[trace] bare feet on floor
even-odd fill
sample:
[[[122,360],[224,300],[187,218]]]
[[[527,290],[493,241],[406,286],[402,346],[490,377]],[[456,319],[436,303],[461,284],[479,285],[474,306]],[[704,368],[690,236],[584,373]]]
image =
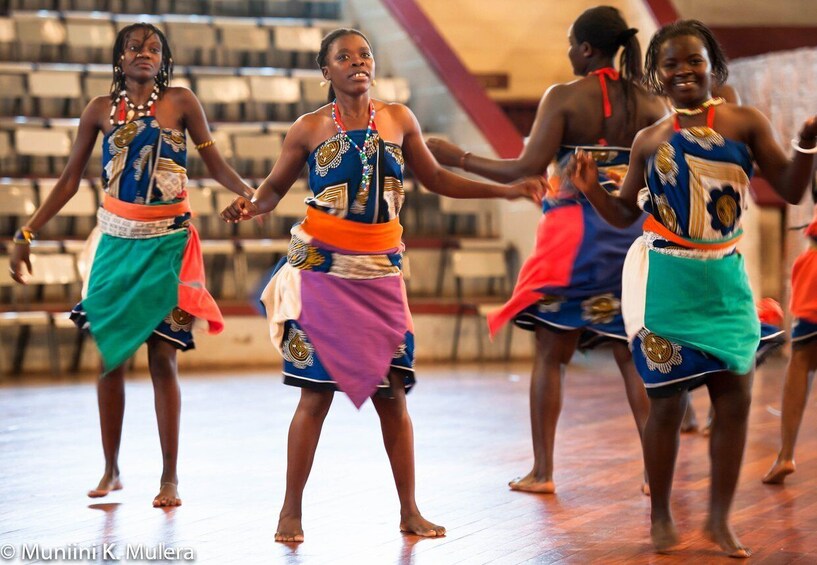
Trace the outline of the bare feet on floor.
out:
[[[751,554],[751,550],[742,545],[740,541],[731,529],[729,525],[725,524],[715,525],[708,522],[704,528],[705,535],[712,541],[718,545],[727,553],[729,557],[738,558],[748,558]]]
[[[446,532],[445,527],[434,524],[424,519],[419,513],[412,515],[401,517],[400,527],[400,531],[404,533],[416,535],[423,537],[440,537],[445,536]]]
[[[787,476],[795,472],[795,464],[793,460],[783,460],[777,459],[771,468],[762,479],[762,482],[766,484],[771,484],[782,485]]]
[[[153,507],[174,507],[182,505],[182,500],[178,497],[177,484],[170,482],[163,482],[160,486],[160,491],[154,499],[153,502]]]
[[[304,534],[300,517],[292,517],[280,516],[279,521],[274,538],[275,542],[294,543],[299,543],[304,541]]]
[[[99,498],[104,497],[112,491],[121,490],[123,487],[118,475],[104,475],[96,488],[88,491],[87,496],[91,498]]]
[[[642,494],[646,496],[650,496],[651,492],[650,491],[650,487],[648,481],[645,480],[642,484],[641,486],[641,490]]]
[[[658,553],[664,553],[673,549],[679,542],[679,536],[672,520],[666,521],[658,521],[652,523],[650,533],[653,545]]]
[[[518,477],[508,483],[509,487],[513,490],[527,492],[545,494],[554,494],[556,489],[554,481],[552,479],[546,480],[536,478],[532,472],[523,477]]]

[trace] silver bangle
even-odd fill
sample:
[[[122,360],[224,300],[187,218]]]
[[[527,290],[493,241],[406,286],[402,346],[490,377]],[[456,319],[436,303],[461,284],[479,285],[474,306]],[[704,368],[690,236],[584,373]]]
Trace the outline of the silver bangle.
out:
[[[800,153],[812,155],[817,154],[817,144],[811,148],[805,148],[801,147],[797,139],[793,138],[791,141],[791,145],[794,150]]]

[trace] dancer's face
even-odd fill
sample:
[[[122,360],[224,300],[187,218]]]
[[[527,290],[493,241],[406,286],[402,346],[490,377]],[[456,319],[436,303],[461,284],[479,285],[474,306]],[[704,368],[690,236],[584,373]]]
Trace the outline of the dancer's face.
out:
[[[337,38],[329,47],[326,60],[326,66],[322,68],[325,79],[330,80],[335,91],[356,94],[369,90],[375,73],[375,62],[371,48],[364,38],[356,34],[351,33]]]
[[[159,73],[162,62],[162,43],[158,36],[147,29],[137,28],[128,34],[125,40],[124,49],[120,63],[126,76],[140,81],[153,80]]]
[[[699,105],[711,97],[712,77],[712,68],[708,52],[702,40],[694,35],[683,35],[668,39],[660,46],[658,60],[658,76],[665,92],[672,100],[675,106],[682,107],[693,107]]]

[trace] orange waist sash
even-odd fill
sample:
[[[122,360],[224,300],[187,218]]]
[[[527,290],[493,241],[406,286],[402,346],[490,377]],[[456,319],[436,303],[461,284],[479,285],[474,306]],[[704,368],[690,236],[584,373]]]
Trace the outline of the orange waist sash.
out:
[[[370,253],[380,252],[400,247],[403,229],[397,218],[384,223],[366,224],[339,218],[311,207],[307,207],[306,217],[301,224],[301,229],[314,238],[322,242],[339,248],[357,252]]]
[[[652,232],[664,239],[680,246],[689,249],[708,250],[713,251],[726,249],[735,246],[742,236],[742,232],[728,240],[716,242],[698,242],[683,237],[673,232],[655,219],[652,215],[648,215],[643,225],[643,230]]]
[[[190,202],[187,198],[180,202],[166,205],[145,205],[126,202],[105,194],[103,202],[103,208],[108,211],[116,215],[130,220],[141,221],[151,221],[177,217],[186,213],[191,212]]]

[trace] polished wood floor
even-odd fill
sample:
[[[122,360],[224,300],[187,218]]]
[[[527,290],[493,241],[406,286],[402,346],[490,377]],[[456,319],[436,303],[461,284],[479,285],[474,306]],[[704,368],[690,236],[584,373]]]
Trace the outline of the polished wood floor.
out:
[[[125,429],[121,456],[124,490],[95,501],[85,497],[86,490],[96,484],[102,469],[93,379],[27,384],[5,383],[0,390],[0,547],[9,544],[19,557],[20,547],[86,549],[114,543],[116,552],[164,547],[195,551],[197,563],[375,564],[584,563],[685,563],[728,562],[699,532],[706,508],[708,481],[707,438],[684,434],[675,484],[674,511],[685,542],[673,555],[654,555],[648,542],[648,500],[638,492],[642,469],[635,431],[614,366],[605,355],[578,356],[568,376],[564,407],[557,438],[557,495],[532,495],[508,491],[506,481],[529,470],[531,455],[528,426],[528,366],[524,364],[484,366],[418,367],[420,383],[409,398],[416,434],[419,506],[428,518],[449,528],[445,539],[421,539],[398,533],[398,506],[375,414],[369,402],[358,414],[346,398],[338,396],[328,417],[304,503],[306,542],[292,547],[272,542],[283,493],[286,430],[299,393],[282,385],[276,371],[235,374],[184,374],[184,402],[180,468],[182,507],[164,512],[149,505],[158,487],[160,460],[150,380],[136,375],[128,384]],[[817,563],[817,409],[812,401],[805,419],[798,455],[799,471],[782,487],[765,486],[759,481],[777,451],[783,359],[774,359],[757,376],[748,447],[733,518],[742,540],[754,550],[753,563]],[[702,390],[696,392],[694,401],[702,417],[709,405]]]

